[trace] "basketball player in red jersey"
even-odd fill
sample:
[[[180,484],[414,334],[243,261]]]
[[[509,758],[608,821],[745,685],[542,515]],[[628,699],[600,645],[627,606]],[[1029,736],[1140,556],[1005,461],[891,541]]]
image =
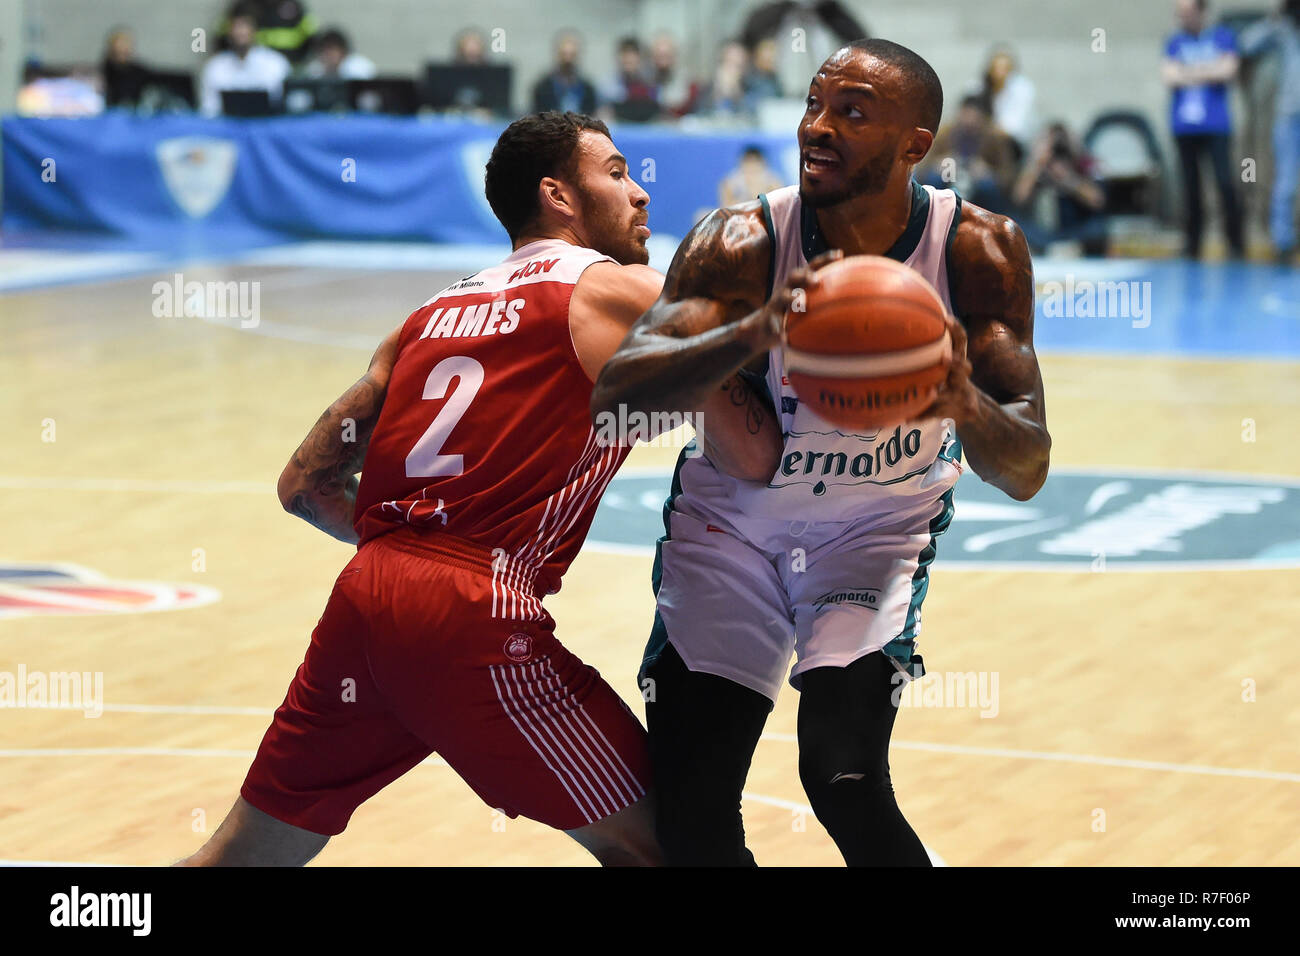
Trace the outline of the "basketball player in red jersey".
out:
[[[649,770],[643,728],[610,686],[558,642],[543,602],[578,552],[604,488],[630,449],[593,429],[589,409],[592,381],[633,322],[658,296],[663,277],[647,266],[647,195],[631,176],[602,122],[574,114],[544,113],[516,121],[500,136],[486,169],[486,195],[515,249],[503,263],[463,279],[433,297],[381,343],[365,376],[327,410],[292,457],[278,484],[283,506],[334,537],[359,544],[357,554],[339,576],[299,671],[260,746],[235,806],[212,838],[185,863],[193,865],[303,864],[316,855],[363,801],[436,751],[492,807],[566,831],[603,864],[652,864],[659,860],[649,803]],[[738,475],[750,474],[780,438],[774,422],[720,390],[705,404],[711,445]]]
[[[1015,222],[914,182],[912,172],[930,150],[942,111],[942,86],[933,69],[915,51],[875,38],[851,43],[827,58],[812,80],[798,134],[801,156],[800,182],[708,216],[685,238],[666,277],[662,296],[637,324],[597,380],[592,411],[624,406],[642,414],[695,408],[724,380],[743,373],[774,398],[784,440],[759,483],[733,479],[707,455],[680,461],[655,566],[657,614],[644,664],[650,746],[656,783],[659,837],[669,864],[752,865],[739,812],[744,781],[766,718],[786,677],[800,693],[798,731],[800,777],[812,807],[850,865],[927,865],[927,853],[896,804],[887,756],[901,680],[921,675],[915,645],[937,537],[949,524],[962,455],[980,477],[1019,501],[1033,496],[1046,478],[1050,450],[1040,372],[1033,346],[1034,291],[1029,250]],[[948,307],[954,362],[936,402],[914,423],[875,433],[845,433],[809,412],[783,375],[783,332],[794,286],[812,287],[818,267],[842,254],[889,256],[924,275]]]

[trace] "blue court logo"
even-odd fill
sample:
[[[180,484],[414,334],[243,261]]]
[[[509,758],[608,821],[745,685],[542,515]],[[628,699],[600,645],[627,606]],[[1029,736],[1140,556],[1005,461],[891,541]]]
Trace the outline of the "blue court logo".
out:
[[[966,470],[955,488],[955,519],[938,541],[937,567],[1006,567],[1047,570],[1163,570],[1241,567],[1300,567],[1300,479],[1151,471],[1090,471],[1055,468],[1041,491],[1027,503],[1014,501]],[[590,548],[652,553],[654,541],[663,534],[662,509],[669,485],[668,475],[630,475],[616,477],[598,511],[589,538]]]

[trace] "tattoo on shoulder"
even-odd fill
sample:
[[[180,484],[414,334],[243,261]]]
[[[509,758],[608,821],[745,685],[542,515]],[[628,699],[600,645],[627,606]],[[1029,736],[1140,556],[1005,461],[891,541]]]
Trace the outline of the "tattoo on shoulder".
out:
[[[343,491],[349,477],[361,468],[368,445],[370,436],[377,421],[382,407],[382,391],[366,379],[362,379],[321,415],[316,424],[295,452],[293,458],[296,465],[305,473],[312,488],[317,494],[336,494]]]
[[[766,285],[768,241],[760,207],[755,203],[741,207],[716,210],[697,225],[682,244],[665,278],[665,295],[673,300],[703,295],[713,298],[727,297],[749,299],[762,295]]]

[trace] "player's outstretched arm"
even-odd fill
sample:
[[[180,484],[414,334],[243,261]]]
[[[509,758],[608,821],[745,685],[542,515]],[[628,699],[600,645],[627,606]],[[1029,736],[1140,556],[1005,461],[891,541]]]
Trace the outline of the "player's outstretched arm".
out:
[[[662,274],[646,265],[621,265],[611,262],[597,262],[584,270],[573,292],[569,306],[569,324],[575,350],[586,374],[594,383],[604,365],[614,353],[630,328],[654,302],[662,290],[664,279]]]
[[[741,367],[780,342],[781,328],[795,288],[815,285],[813,270],[800,270],[765,303],[770,247],[758,202],[716,211],[699,223],[683,241],[666,276],[662,294],[632,328],[598,378],[590,404],[594,421],[617,414],[696,413],[704,451],[719,469],[746,480],[768,480],[779,461],[782,439],[779,423],[768,401],[751,389],[738,372]]]
[[[353,515],[360,472],[368,443],[378,418],[396,357],[401,326],[382,342],[374,354],[367,372],[323,413],[291,458],[279,478],[278,493],[284,509],[343,542],[355,544],[359,539],[353,527]]]
[[[575,348],[586,372],[595,381],[632,326],[651,308],[662,291],[664,277],[649,267],[637,265],[622,266],[600,262],[586,269],[570,302],[570,322]],[[709,421],[713,431],[734,432],[743,428],[751,439],[736,451],[726,435],[715,443],[709,431],[699,431],[705,453],[724,471],[747,480],[766,480],[771,474],[780,451],[780,432],[766,402],[751,391],[740,376],[731,376],[707,402],[698,422]],[[630,421],[627,410],[620,416],[616,410],[607,413],[593,412],[593,423],[598,430],[609,432],[608,426]],[[648,439],[650,435],[621,435],[619,440]]]
[[[979,476],[1017,500],[1028,500],[1038,491],[1047,477],[1051,440],[1046,424],[1042,379],[1033,344],[1034,288],[1031,257],[1023,234],[1012,220],[967,203],[950,252],[954,287],[951,292],[954,310],[964,318],[964,326],[950,317],[948,322],[955,358],[946,383],[925,417],[953,418],[967,460]]]
[[[781,315],[763,307],[769,243],[757,203],[734,209],[718,209],[695,226],[681,244],[668,271],[660,297],[635,324],[598,377],[592,398],[592,413],[616,412],[621,405],[630,412],[696,412],[737,369],[779,342]]]

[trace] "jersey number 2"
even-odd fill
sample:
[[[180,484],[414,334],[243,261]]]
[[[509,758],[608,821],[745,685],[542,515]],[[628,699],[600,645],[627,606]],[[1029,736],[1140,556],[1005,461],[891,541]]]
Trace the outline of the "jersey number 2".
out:
[[[442,446],[463,415],[468,409],[484,380],[484,370],[480,363],[471,357],[457,356],[444,359],[435,366],[427,378],[422,396],[425,400],[443,399],[452,380],[459,377],[460,383],[405,459],[405,471],[407,478],[460,476],[464,470],[463,455],[441,454]]]

